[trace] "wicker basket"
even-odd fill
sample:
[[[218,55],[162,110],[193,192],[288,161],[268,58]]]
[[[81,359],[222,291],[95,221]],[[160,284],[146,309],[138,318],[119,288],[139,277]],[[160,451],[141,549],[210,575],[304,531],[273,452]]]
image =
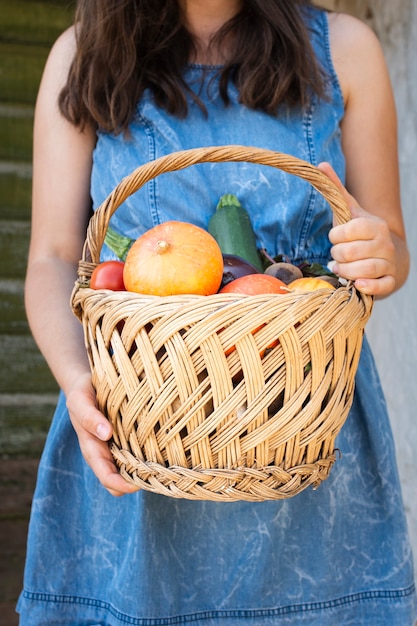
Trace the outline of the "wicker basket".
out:
[[[71,305],[82,323],[99,407],[112,423],[115,433],[110,447],[122,475],[137,486],[153,492],[179,498],[220,501],[282,499],[297,494],[309,485],[318,486],[328,475],[335,458],[334,442],[350,410],[364,327],[372,310],[372,298],[360,294],[351,286],[302,294],[246,296],[219,294],[211,296],[184,296],[156,297],[124,292],[94,291],[87,284],[99,257],[111,215],[127,197],[158,175],[206,162],[245,161],[274,167],[308,180],[328,201],[339,224],[350,220],[349,209],[336,187],[318,169],[303,161],[277,152],[239,146],[227,146],[179,151],[145,164],[123,179],[91,218]],[[278,344],[271,350],[265,349],[278,338]]]

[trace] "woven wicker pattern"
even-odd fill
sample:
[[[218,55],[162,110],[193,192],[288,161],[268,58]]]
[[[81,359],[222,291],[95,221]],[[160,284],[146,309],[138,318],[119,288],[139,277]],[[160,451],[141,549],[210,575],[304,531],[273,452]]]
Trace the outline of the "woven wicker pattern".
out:
[[[95,291],[88,287],[88,280],[98,260],[111,215],[126,198],[155,176],[202,162],[247,161],[276,167],[309,181],[328,201],[339,223],[349,220],[349,211],[335,186],[313,166],[287,155],[255,148],[229,146],[177,152],[142,166],[124,178],[91,219],[72,299],[73,310],[82,322],[100,409],[106,414],[114,427],[113,454],[124,478],[145,489],[174,497],[223,501],[279,499],[294,496],[309,485],[317,486],[327,477],[335,458],[334,441],[346,418],[351,405],[364,328],[372,309],[372,298],[361,295],[351,286],[305,294],[246,296],[219,294],[211,296],[173,296],[162,298],[123,292]]]

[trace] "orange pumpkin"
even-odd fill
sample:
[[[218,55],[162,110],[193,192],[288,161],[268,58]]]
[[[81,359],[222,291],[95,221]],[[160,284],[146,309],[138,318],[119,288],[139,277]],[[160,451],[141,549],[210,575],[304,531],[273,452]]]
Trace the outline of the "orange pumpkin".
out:
[[[154,295],[163,296],[185,294],[208,295],[217,293],[221,283],[223,274],[223,257],[219,246],[211,234],[196,225],[179,221],[167,221],[156,226],[147,231],[134,242],[126,257],[123,278],[127,290],[147,295]]]
[[[309,292],[314,291],[318,289],[322,289],[335,290],[335,286],[319,277],[303,277],[295,280],[288,284],[288,289],[295,292]]]

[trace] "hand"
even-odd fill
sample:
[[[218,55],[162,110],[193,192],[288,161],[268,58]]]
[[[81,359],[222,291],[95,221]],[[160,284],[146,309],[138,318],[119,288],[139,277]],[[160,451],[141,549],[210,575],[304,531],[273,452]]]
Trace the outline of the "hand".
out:
[[[346,200],[351,212],[352,219],[348,223],[333,227],[329,233],[329,239],[332,244],[331,253],[335,262],[332,267],[332,271],[338,275],[353,282],[356,288],[365,294],[382,297],[388,295],[395,290],[396,283],[395,279],[396,271],[396,251],[392,234],[387,223],[383,219],[364,210],[348,192],[329,163],[322,163],[317,167],[335,183]]]
[[[130,484],[119,474],[108,446],[107,441],[112,437],[112,428],[110,423],[96,407],[95,393],[91,383],[91,375],[87,375],[83,378],[78,378],[76,383],[67,394],[67,406],[73,426],[77,434],[81,451],[86,461],[102,484],[112,495],[116,496],[136,492],[138,488]]]

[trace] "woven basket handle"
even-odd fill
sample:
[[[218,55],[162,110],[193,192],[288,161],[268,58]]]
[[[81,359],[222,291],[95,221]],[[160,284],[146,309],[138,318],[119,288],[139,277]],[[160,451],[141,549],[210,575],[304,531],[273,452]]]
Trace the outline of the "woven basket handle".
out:
[[[183,169],[196,164],[210,162],[248,162],[271,166],[304,179],[312,185],[328,202],[334,214],[336,223],[347,223],[351,217],[349,207],[335,184],[324,174],[314,166],[298,158],[278,152],[259,148],[232,145],[220,147],[209,147],[180,151],[172,153],[140,166],[130,174],[122,179],[105,201],[100,205],[92,217],[88,227],[83,253],[83,263],[99,263],[101,250],[111,217],[116,210],[127,198],[138,190],[145,184],[160,174]]]

